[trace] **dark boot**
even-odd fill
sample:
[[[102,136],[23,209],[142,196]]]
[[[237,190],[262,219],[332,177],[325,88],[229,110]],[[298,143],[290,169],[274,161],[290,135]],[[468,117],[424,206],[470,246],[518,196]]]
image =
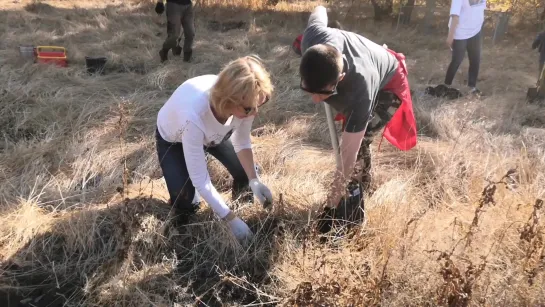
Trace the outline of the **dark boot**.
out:
[[[333,227],[333,223],[335,219],[336,221],[336,208],[334,208],[324,207],[324,208],[322,212],[317,219],[318,220],[317,227],[319,233],[324,234],[330,232]]]
[[[173,222],[176,227],[180,227],[188,224],[191,218],[196,215],[196,213],[200,207],[197,203],[194,207],[190,208],[175,208],[175,215],[173,219]]]
[[[188,51],[190,52],[184,52],[184,59],[183,57],[184,62],[190,62],[192,54],[192,51]]]
[[[331,208],[325,207],[323,211],[318,218],[318,231],[322,234],[328,233],[335,228],[336,236],[344,233],[353,227],[359,225],[365,225],[366,219],[362,185],[353,181],[349,183],[347,188],[349,197],[343,197],[336,208]]]
[[[162,63],[168,60],[168,50],[161,49],[159,52],[160,60],[161,58],[161,63]]]
[[[178,56],[180,56],[182,51],[182,47],[178,46],[177,46],[173,48],[172,51],[173,55]]]

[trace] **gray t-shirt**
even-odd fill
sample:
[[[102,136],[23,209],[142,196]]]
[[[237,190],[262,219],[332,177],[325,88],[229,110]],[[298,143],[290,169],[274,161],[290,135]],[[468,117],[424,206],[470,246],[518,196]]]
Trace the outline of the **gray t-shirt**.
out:
[[[303,54],[309,48],[317,44],[325,44],[335,47],[343,54],[345,77],[337,86],[337,94],[328,97],[325,101],[338,112],[343,114],[346,118],[345,132],[360,132],[364,130],[371,119],[371,115],[378,92],[389,82],[399,66],[397,59],[383,47],[356,33],[327,27],[328,17],[325,8],[315,10],[310,16],[307,27],[304,32],[301,47]]]

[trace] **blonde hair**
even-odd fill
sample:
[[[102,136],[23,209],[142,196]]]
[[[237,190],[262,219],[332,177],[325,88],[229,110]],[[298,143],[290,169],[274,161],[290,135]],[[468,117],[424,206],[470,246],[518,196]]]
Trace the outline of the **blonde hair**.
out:
[[[226,109],[230,106],[256,107],[258,102],[266,97],[270,98],[273,91],[273,86],[270,79],[270,75],[260,60],[257,56],[252,55],[239,58],[228,63],[220,73],[216,83],[211,90],[210,97],[210,103],[219,115],[226,116]]]

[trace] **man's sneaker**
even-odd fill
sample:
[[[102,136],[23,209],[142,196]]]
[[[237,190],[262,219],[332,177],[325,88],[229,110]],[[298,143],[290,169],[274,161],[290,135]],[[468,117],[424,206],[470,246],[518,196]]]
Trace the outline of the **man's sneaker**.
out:
[[[178,56],[180,56],[182,51],[182,47],[178,46],[177,46],[173,48],[172,51],[173,55]]]
[[[184,59],[183,57],[184,62],[189,62],[191,61],[192,51],[188,51],[190,52],[184,52]]]
[[[160,60],[161,58],[161,63],[162,63],[168,60],[168,51],[166,51],[162,49],[159,52]]]

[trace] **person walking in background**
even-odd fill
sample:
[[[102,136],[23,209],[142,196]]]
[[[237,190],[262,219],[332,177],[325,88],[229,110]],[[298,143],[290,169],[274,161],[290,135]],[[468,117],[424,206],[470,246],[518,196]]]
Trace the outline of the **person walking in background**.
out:
[[[161,62],[164,62],[168,60],[168,53],[171,48],[173,55],[181,56],[182,48],[180,45],[180,38],[181,28],[183,28],[184,39],[183,50],[184,55],[183,60],[188,63],[191,60],[193,48],[193,43],[195,34],[194,15],[192,0],[166,0],[167,33],[167,37],[163,44],[162,48],[159,52]],[[158,0],[155,9],[156,13],[160,15],[165,11],[163,0]]]
[[[482,28],[484,21],[484,12],[486,8],[486,0],[452,0],[450,11],[449,31],[446,43],[452,52],[452,58],[445,77],[445,85],[451,86],[456,73],[464,58],[467,49],[469,61],[468,85],[470,94],[475,94],[480,95],[481,93],[477,88],[477,80],[479,72],[480,64],[482,40]]]
[[[236,197],[248,187],[253,195],[264,205],[272,204],[272,194],[268,187],[261,182],[256,173],[250,135],[252,124],[259,107],[270,99],[273,89],[269,74],[257,57],[247,56],[230,62],[218,75],[203,75],[192,78],[181,84],[160,110],[157,118],[156,143],[159,161],[168,189],[171,203],[174,207],[178,224],[186,224],[191,215],[195,214],[198,208],[198,202],[194,200],[196,190],[211,207],[217,216],[227,222],[237,239],[243,239],[253,234],[248,226],[232,212],[213,185],[207,167],[205,152],[211,154],[225,166],[233,178],[232,196]]]

